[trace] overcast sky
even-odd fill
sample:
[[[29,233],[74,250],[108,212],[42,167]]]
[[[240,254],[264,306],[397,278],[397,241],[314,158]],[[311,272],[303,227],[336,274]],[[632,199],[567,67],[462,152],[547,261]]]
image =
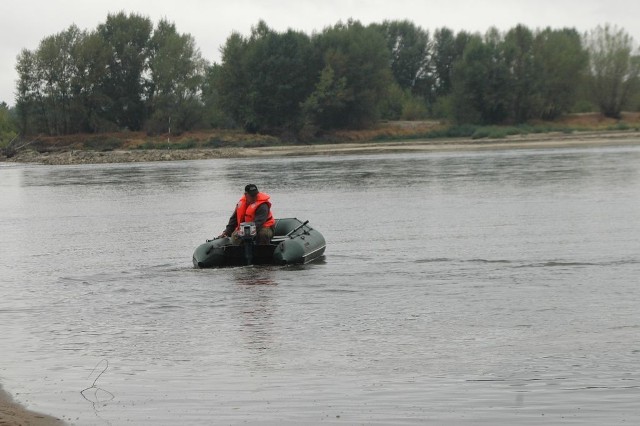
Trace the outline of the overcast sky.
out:
[[[41,39],[67,29],[73,23],[81,29],[94,29],[106,20],[108,13],[133,12],[149,17],[155,25],[163,17],[176,24],[178,32],[192,34],[204,58],[212,62],[219,62],[219,49],[233,30],[247,35],[252,27],[262,18],[273,30],[282,31],[291,28],[311,34],[333,24],[352,18],[366,24],[388,20],[409,20],[429,31],[446,26],[456,31],[463,30],[484,33],[491,25],[505,31],[521,23],[533,29],[549,26],[553,28],[573,27],[582,32],[590,30],[601,24],[609,23],[624,28],[634,39],[636,43],[640,42],[640,1],[634,0],[385,0],[179,0],[0,0],[0,100],[13,106],[17,75],[15,71],[16,57],[23,48],[36,50]]]

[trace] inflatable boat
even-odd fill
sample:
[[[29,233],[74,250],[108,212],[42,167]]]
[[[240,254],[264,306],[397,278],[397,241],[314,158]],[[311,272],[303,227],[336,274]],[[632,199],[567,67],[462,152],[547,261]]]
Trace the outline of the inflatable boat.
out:
[[[195,268],[213,268],[227,266],[237,266],[253,264],[259,265],[270,264],[278,265],[299,264],[305,264],[321,258],[324,253],[326,244],[323,235],[309,225],[308,220],[303,222],[296,218],[275,219],[274,234],[268,245],[259,245],[255,243],[255,225],[251,223],[241,223],[239,232],[244,242],[240,245],[233,245],[230,237],[225,237],[209,240],[197,247],[193,255],[193,263]]]

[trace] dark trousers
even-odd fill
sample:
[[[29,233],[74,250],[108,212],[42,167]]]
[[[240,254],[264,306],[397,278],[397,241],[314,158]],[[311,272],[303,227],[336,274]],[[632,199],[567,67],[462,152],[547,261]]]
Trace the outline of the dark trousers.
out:
[[[270,241],[274,234],[274,230],[273,227],[261,227],[257,232],[256,241],[258,245],[266,245],[270,244]],[[241,245],[243,242],[242,238],[237,235],[237,231],[234,231],[231,236],[232,244],[237,245]]]

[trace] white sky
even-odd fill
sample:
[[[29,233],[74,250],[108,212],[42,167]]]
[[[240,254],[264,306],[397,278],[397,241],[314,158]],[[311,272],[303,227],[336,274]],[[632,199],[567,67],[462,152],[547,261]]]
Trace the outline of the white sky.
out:
[[[408,19],[431,33],[436,29],[446,26],[456,31],[463,30],[484,33],[491,25],[505,31],[521,23],[532,29],[547,27],[557,28],[573,27],[582,33],[602,24],[609,23],[624,28],[634,39],[636,43],[640,42],[640,0],[404,0],[225,0],[0,0],[0,100],[13,106],[17,75],[15,71],[16,57],[23,48],[35,50],[42,39],[67,29],[73,23],[81,29],[92,30],[105,21],[108,13],[133,12],[149,17],[155,25],[163,17],[176,24],[178,32],[192,34],[204,58],[211,62],[219,61],[219,49],[233,30],[247,35],[252,27],[262,18],[273,30],[282,31],[292,28],[309,34],[350,18],[361,21],[365,25],[373,22]]]

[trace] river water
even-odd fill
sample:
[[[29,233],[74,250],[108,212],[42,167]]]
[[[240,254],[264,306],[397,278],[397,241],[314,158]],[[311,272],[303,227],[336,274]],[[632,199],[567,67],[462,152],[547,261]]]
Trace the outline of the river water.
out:
[[[630,147],[375,155],[72,166],[0,165],[0,382],[19,402],[77,425],[344,424],[638,424],[640,412],[640,146]],[[245,184],[252,182],[273,197],[275,216],[306,219],[327,238],[326,257],[319,263],[294,267],[248,267],[212,270],[193,270],[190,256],[197,245],[221,232]]]

